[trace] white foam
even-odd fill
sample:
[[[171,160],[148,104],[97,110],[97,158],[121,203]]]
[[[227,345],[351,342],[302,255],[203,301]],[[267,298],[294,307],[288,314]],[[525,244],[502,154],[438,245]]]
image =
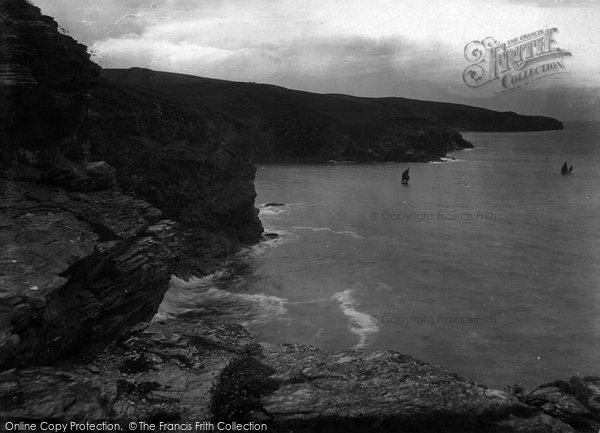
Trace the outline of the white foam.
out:
[[[335,234],[347,236],[357,239],[366,239],[366,238],[359,235],[355,232],[351,231],[336,231],[330,228],[326,227],[310,227],[298,226],[294,226],[293,229],[302,230],[309,230],[317,232],[322,231],[327,231]]]
[[[217,287],[218,283],[225,279],[233,285],[243,282],[228,269],[223,269],[204,277],[191,277],[188,281],[172,275],[170,282],[170,286],[153,320],[161,320],[178,317],[187,313],[201,313],[221,315],[232,314],[250,314],[256,320],[281,316],[287,313],[288,299],[261,293],[255,294],[231,292]]]
[[[359,341],[355,346],[355,348],[360,348],[366,346],[366,340],[368,335],[378,332],[379,328],[373,319],[370,315],[359,311],[354,308],[356,303],[353,297],[353,289],[348,289],[344,291],[335,293],[332,298],[338,301],[343,312],[349,319],[350,324],[349,325],[351,331],[359,337]]]
[[[431,161],[428,163],[433,164],[442,164],[448,162],[464,162],[464,160],[456,158],[450,157],[443,157],[438,161]]]
[[[278,216],[289,212],[289,209],[285,206],[278,206],[276,207],[261,207],[259,210],[259,217],[276,217]]]
[[[230,293],[234,298],[238,298],[244,300],[258,303],[263,309],[269,310],[279,316],[284,315],[287,311],[287,307],[288,301],[287,299],[271,295],[261,294],[263,293],[255,294],[240,294]]]
[[[379,282],[378,281],[376,290],[379,292],[392,292],[393,290],[391,286],[387,284],[382,282]]]

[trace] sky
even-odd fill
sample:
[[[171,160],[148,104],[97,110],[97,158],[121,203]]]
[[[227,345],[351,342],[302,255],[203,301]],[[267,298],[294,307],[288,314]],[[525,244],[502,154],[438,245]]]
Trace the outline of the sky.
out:
[[[552,116],[562,120],[600,120],[600,0],[570,0],[294,0],[32,0],[44,13],[53,17],[73,37],[88,46],[94,61],[106,68],[140,67],[236,81],[251,81],[322,93],[342,93],[372,97],[393,96],[468,104],[504,111]],[[465,57],[465,46],[472,41],[480,41],[488,37],[504,42],[538,30],[557,27],[553,44],[572,54],[563,59],[562,73],[530,81],[524,86],[506,91],[497,82],[478,88],[468,87],[463,80],[463,71],[471,64]]]

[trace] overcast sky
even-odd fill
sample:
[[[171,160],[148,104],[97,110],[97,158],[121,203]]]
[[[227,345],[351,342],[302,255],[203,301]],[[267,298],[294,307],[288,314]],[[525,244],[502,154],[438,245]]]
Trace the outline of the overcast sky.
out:
[[[32,0],[46,14],[53,16],[70,35],[89,46],[94,54],[94,60],[102,66],[123,68],[136,66],[215,78],[276,84],[297,89],[326,93],[346,93],[361,96],[394,96],[462,103],[528,114],[550,115],[563,120],[600,120],[600,1],[568,0],[425,0]],[[555,38],[557,45],[573,54],[564,60],[567,73],[533,81],[524,87],[498,94],[499,86],[474,89],[467,87],[462,78],[464,69],[469,65],[464,56],[465,44],[491,36],[502,42],[536,30],[553,27],[560,29]]]

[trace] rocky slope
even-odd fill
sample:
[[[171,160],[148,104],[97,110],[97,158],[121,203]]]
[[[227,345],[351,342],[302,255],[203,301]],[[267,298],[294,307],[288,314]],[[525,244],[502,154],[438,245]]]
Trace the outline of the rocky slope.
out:
[[[162,210],[165,216],[177,220],[187,233],[184,239],[184,255],[179,265],[180,275],[188,275],[192,270],[197,274],[206,272],[211,263],[216,263],[227,255],[238,250],[240,245],[254,243],[259,240],[262,229],[254,203],[256,195],[254,184],[255,169],[252,158],[252,150],[244,126],[222,114],[196,110],[180,106],[154,94],[101,81],[93,95],[83,130],[93,158],[106,161],[116,169],[116,182],[122,189],[146,200]]]
[[[75,171],[72,163],[63,157],[71,146],[78,152],[81,146],[75,136],[84,115],[88,96],[97,78],[100,68],[90,61],[85,46],[58,32],[56,23],[52,18],[41,16],[35,7],[23,7],[22,0],[0,0],[0,25],[2,30],[0,38],[0,115],[2,142],[1,160],[5,165],[18,158],[34,160],[48,168],[53,165],[54,170]]]
[[[161,220],[161,212],[147,203],[113,190],[83,193],[27,182],[0,180],[2,203],[0,207],[0,262],[3,266],[0,281],[0,368],[52,362],[71,353],[76,346],[80,350],[82,345],[101,344],[128,327],[153,315],[161,301],[169,280],[173,261],[178,256],[171,222]]]
[[[570,379],[571,388],[553,383],[517,396],[507,392],[487,388],[456,376],[442,369],[396,352],[355,350],[331,353],[308,346],[259,344],[240,326],[203,320],[191,322],[173,320],[140,326],[125,335],[88,364],[63,363],[54,367],[33,367],[0,373],[0,417],[38,419],[106,419],[180,423],[211,422],[264,423],[273,432],[459,432],[463,433],[508,432],[564,433],[597,431],[600,420],[600,379]]]
[[[99,348],[132,325],[154,316],[174,271],[204,273],[243,243],[257,242],[262,230],[254,205],[253,166],[249,157],[250,149],[239,125],[222,116],[188,111],[165,105],[157,118],[153,99],[98,85],[99,68],[90,61],[86,48],[58,31],[56,23],[24,0],[0,0],[2,69],[0,73],[0,128],[2,149],[0,163],[0,266],[0,368],[49,363],[85,349]]]
[[[102,76],[113,82],[154,91],[166,98],[191,107],[221,111],[247,125],[253,135],[257,161],[305,160],[320,161],[347,159],[362,161],[427,161],[443,157],[449,151],[472,146],[453,130],[487,131],[530,131],[562,128],[562,124],[555,119],[537,116],[524,116],[511,112],[499,112],[463,105],[413,100],[402,98],[365,98],[333,94],[317,94],[287,89],[271,85],[224,81],[138,68],[125,70],[102,70]]]
[[[466,432],[595,432],[599,426],[600,379],[592,378],[561,380],[517,395],[485,388],[439,368],[394,352],[350,351],[331,353],[306,346],[265,344],[255,341],[241,326],[204,320],[143,323],[155,313],[172,273],[205,272],[242,243],[258,240],[261,230],[254,206],[252,151],[246,138],[249,126],[222,115],[164,100],[150,92],[95,80],[98,72],[82,46],[57,31],[56,23],[24,0],[0,0],[3,64],[0,74],[0,127],[2,151],[0,169],[0,419],[37,422],[79,420],[262,422],[275,432],[347,431]],[[405,124],[401,119],[384,125],[410,137],[418,119]],[[427,139],[443,148],[448,132],[427,126]]]

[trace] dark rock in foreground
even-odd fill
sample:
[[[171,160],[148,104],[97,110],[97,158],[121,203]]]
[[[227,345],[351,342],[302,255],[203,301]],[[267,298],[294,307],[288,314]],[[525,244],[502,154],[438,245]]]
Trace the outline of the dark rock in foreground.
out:
[[[0,369],[48,363],[70,356],[82,357],[101,349],[137,322],[150,319],[155,313],[174,271],[208,273],[229,254],[235,252],[242,243],[258,242],[262,229],[254,204],[254,169],[241,126],[222,115],[190,110],[168,103],[161,106],[159,97],[133,91],[121,91],[113,85],[96,87],[100,67],[91,62],[85,47],[58,31],[58,24],[26,0],[0,0],[1,47],[0,72],[0,315]]]
[[[583,378],[573,377],[565,381],[558,381],[540,386],[527,394],[522,398],[526,403],[539,408],[548,414],[586,432],[597,433],[600,429],[600,378],[594,377],[587,377]]]
[[[236,325],[221,325],[210,322],[190,323],[182,321],[169,321],[145,325],[125,336],[85,366],[80,364],[66,364],[50,367],[33,367],[22,370],[10,370],[0,374],[0,383],[8,384],[4,393],[0,392],[0,417],[26,417],[30,419],[133,419],[146,421],[160,418],[209,420],[213,417],[212,398],[223,372],[255,350],[253,341],[244,329]]]
[[[63,364],[54,368],[38,367],[0,372],[0,383],[4,383],[0,397],[0,417],[38,419],[68,419],[191,420],[233,421],[265,423],[275,432],[309,432],[318,431],[341,432],[385,431],[390,432],[575,432],[568,425],[504,392],[483,387],[408,356],[389,351],[379,352],[356,350],[331,353],[307,346],[257,344],[242,327],[206,321],[195,323],[177,320],[144,325],[124,336],[85,366],[80,364]]]
[[[569,426],[521,402],[515,397],[502,391],[486,388],[411,357],[390,351],[369,351],[349,350],[339,353],[330,353],[306,346],[283,345],[279,346],[263,345],[262,362],[274,371],[269,378],[276,379],[279,388],[261,398],[262,409],[269,414],[278,431],[310,432],[321,431],[449,432],[516,431],[539,432],[566,432],[573,431]]]
[[[161,221],[161,212],[147,203],[113,190],[85,194],[28,182],[5,181],[0,178],[0,245],[0,263],[2,267],[0,278],[0,368],[51,362],[69,353],[77,346],[110,340],[122,330],[153,315],[161,301],[178,253],[172,222]]]
[[[96,189],[100,189],[100,190],[114,187],[116,184],[116,170],[111,166],[104,161],[100,161],[96,162],[91,162],[87,164],[86,169],[87,174],[94,183]]]
[[[74,156],[82,149],[75,135],[85,114],[89,93],[93,88],[101,69],[91,61],[85,46],[58,31],[58,24],[50,17],[41,15],[39,9],[31,5],[25,5],[23,0],[0,0],[0,118],[0,161],[33,158],[45,164],[58,162],[64,154],[72,151],[72,157],[78,158],[82,155]]]

